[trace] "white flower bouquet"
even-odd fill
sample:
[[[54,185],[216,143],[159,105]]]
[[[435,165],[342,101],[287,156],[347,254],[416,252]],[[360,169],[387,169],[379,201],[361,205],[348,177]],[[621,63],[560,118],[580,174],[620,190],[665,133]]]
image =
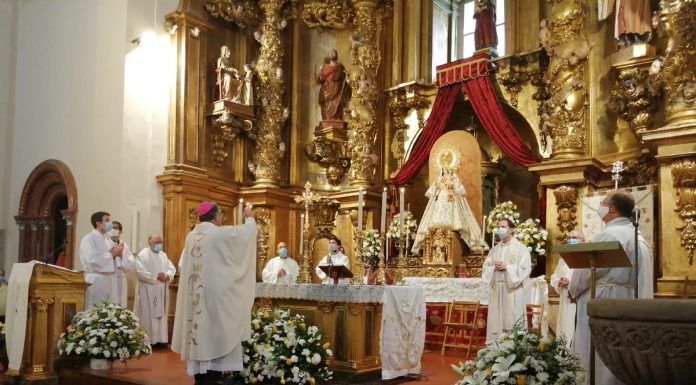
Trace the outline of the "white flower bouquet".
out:
[[[107,301],[96,304],[94,308],[76,314],[65,332],[61,334],[57,346],[60,355],[74,355],[100,359],[124,361],[131,358],[136,358],[152,352],[146,332],[140,328],[139,320],[131,311]]]
[[[585,378],[585,372],[580,363],[578,356],[568,348],[563,338],[557,339],[542,338],[537,334],[523,329],[518,322],[508,334],[501,334],[495,342],[488,342],[484,348],[478,351],[476,360],[472,360],[452,366],[453,370],[463,377],[455,385],[489,385],[502,384],[525,385],[577,385],[584,384]]]
[[[518,240],[526,246],[532,256],[533,262],[536,262],[536,257],[546,255],[546,249],[548,234],[547,230],[541,228],[539,219],[534,219],[530,218],[516,227],[515,234]]]
[[[511,226],[515,226],[519,223],[520,219],[520,214],[517,205],[510,201],[506,201],[496,206],[489,214],[487,218],[487,232],[490,233],[497,227],[499,221],[505,219],[510,222]]]
[[[308,384],[313,385],[319,380],[331,380],[333,373],[328,369],[327,360],[333,355],[327,343],[322,344],[322,334],[316,326],[307,326],[304,316],[297,314],[293,316],[287,311],[279,311],[271,312],[267,310],[261,309],[254,314],[251,322],[252,334],[247,340],[243,341],[244,357],[244,370],[232,373],[232,379],[249,384]]]
[[[359,254],[363,261],[370,261],[374,259],[379,257],[382,253],[382,245],[380,239],[379,232],[375,229],[368,229],[363,231],[359,240]]]
[[[404,234],[402,237],[400,218],[400,214],[396,214],[393,218],[391,222],[387,231],[387,238],[399,240],[405,238],[405,234],[407,234],[411,240],[415,238],[418,228],[417,222],[413,215],[410,211],[404,211]]]

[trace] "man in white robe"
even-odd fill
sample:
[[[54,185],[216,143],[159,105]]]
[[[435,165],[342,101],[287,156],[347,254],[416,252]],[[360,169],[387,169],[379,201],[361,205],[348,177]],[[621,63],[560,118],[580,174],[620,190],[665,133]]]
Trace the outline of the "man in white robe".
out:
[[[270,283],[291,284],[295,283],[299,274],[299,267],[297,262],[288,256],[288,251],[285,242],[279,242],[277,248],[278,256],[275,257],[268,261],[262,272],[262,278],[263,282]]]
[[[575,333],[576,313],[576,304],[571,301],[568,292],[568,287],[572,279],[573,270],[569,268],[566,262],[561,257],[550,280],[551,285],[559,295],[559,305],[558,316],[556,324],[556,336],[565,336],[568,346],[571,344]],[[573,229],[568,235],[567,244],[575,244],[584,243],[585,239],[584,235],[579,229]]]
[[[122,260],[125,244],[121,243],[112,245],[107,238],[107,233],[113,229],[113,225],[110,219],[110,213],[100,211],[91,215],[91,223],[94,229],[81,239],[79,252],[80,260],[84,269],[85,281],[89,284],[85,296],[85,308],[91,308],[98,302],[107,300],[125,307],[122,291],[118,291],[118,280],[115,274],[118,270],[116,258],[120,258]]]
[[[136,315],[140,320],[140,325],[147,333],[151,344],[168,344],[168,324],[167,319],[168,299],[168,284],[174,277],[176,269],[163,250],[163,242],[160,235],[155,234],[148,237],[148,246],[139,252],[136,258],[136,273],[138,280],[137,284],[134,310]]]
[[[526,300],[528,296],[525,291],[531,272],[531,258],[529,250],[520,242],[515,237],[508,220],[499,220],[496,232],[502,241],[492,248],[483,264],[483,279],[490,287],[490,296],[488,308],[487,333],[486,341],[494,341],[497,335],[510,331],[516,322],[521,322],[522,327],[526,328]]]
[[[119,299],[118,303],[123,307],[127,307],[128,301],[127,302],[128,294],[127,272],[135,270],[135,258],[127,243],[123,242],[120,238],[123,231],[123,227],[121,223],[114,220],[112,223],[112,228],[107,234],[107,247],[111,248],[122,243],[123,247],[122,254],[114,258],[115,266],[114,276],[115,278],[115,291],[116,295]]]
[[[334,238],[329,241],[329,247],[330,253],[326,256],[322,258],[315,269],[315,273],[320,280],[322,284],[333,284],[334,282],[333,278],[329,277],[321,270],[320,266],[327,266],[331,265],[336,266],[343,265],[350,270],[350,261],[348,257],[340,251],[341,242],[338,238]],[[340,278],[338,281],[339,284],[350,284],[350,278]]]
[[[214,202],[202,202],[199,207],[198,213],[200,222],[187,236],[179,264],[180,276],[172,341],[172,350],[180,354],[182,360],[186,361],[187,373],[194,376],[196,385],[221,384],[223,371],[243,371],[243,351],[242,342],[251,335],[251,313],[255,292],[256,246],[257,229],[251,207],[247,206],[244,213],[246,219],[244,224],[239,226],[223,226],[223,216]]]
[[[606,224],[606,228],[593,238],[593,242],[619,241],[626,254],[634,265],[635,255],[634,227],[630,220],[635,206],[634,199],[628,194],[620,192],[611,192],[604,198],[599,209],[598,214]],[[589,317],[587,313],[587,305],[591,296],[591,274],[590,269],[576,269],[573,274],[568,290],[573,300],[577,302],[577,315],[576,332],[573,341],[573,348],[579,355],[589,374],[590,342]],[[596,298],[634,298],[635,268],[607,268],[596,270]],[[648,244],[643,237],[639,234],[638,245],[638,298],[653,298],[653,264]],[[597,354],[595,360],[595,385],[614,385],[623,384],[609,370],[603,363]]]

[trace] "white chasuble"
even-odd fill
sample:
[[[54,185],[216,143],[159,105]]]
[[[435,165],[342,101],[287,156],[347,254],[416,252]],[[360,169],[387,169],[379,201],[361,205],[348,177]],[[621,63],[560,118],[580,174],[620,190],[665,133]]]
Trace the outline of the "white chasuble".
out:
[[[127,307],[127,284],[125,271],[130,271],[134,269],[134,258],[129,248],[125,243],[121,257],[112,258],[110,249],[117,244],[95,229],[81,239],[79,254],[84,271],[86,283],[90,284],[86,291],[85,305],[86,309],[93,307],[97,302],[108,301],[123,307]]]
[[[333,266],[343,265],[350,270],[350,262],[349,257],[339,251],[334,254],[330,254],[325,257],[323,257],[315,269],[315,273],[321,280],[323,284],[333,284],[333,279],[327,276],[319,267],[322,266],[335,265]],[[350,278],[340,278],[338,281],[339,284],[350,284]]]
[[[531,257],[528,249],[513,236],[508,243],[500,242],[491,249],[483,265],[483,279],[490,287],[490,296],[488,308],[487,333],[486,341],[493,341],[497,334],[509,331],[517,321],[521,320],[522,326],[526,328],[525,310],[527,294],[525,290],[531,271]],[[495,271],[495,262],[503,262],[507,268],[503,271]]]
[[[299,267],[297,262],[293,259],[288,257],[284,258],[277,256],[268,261],[262,272],[262,281],[268,283],[291,284],[295,283],[299,274]],[[286,273],[286,275],[282,277],[278,277],[278,272],[283,269]]]
[[[253,218],[247,218],[244,225],[236,226],[217,226],[209,222],[200,223],[187,235],[180,262],[180,276],[172,341],[172,350],[180,354],[182,359],[187,362],[187,371],[190,375],[205,373],[209,370],[220,371],[237,371],[243,369],[241,342],[250,336],[251,312],[255,293],[256,247],[257,227]]]
[[[156,279],[159,273],[164,273],[172,280],[177,270],[164,252],[157,253],[147,246],[136,256],[136,274],[139,282],[136,289],[134,310],[136,315],[140,320],[141,327],[146,331],[152,344],[168,342],[168,326],[167,319],[168,297],[168,284]]]
[[[559,295],[559,305],[558,316],[556,326],[556,336],[564,335],[569,346],[572,342],[575,332],[576,304],[571,302],[568,296],[568,287],[560,287],[559,282],[563,277],[571,281],[572,279],[573,269],[569,268],[565,261],[561,257],[550,280],[551,285]]]
[[[568,290],[571,295],[577,299],[577,319],[575,335],[572,345],[574,350],[580,357],[582,363],[589,371],[590,342],[589,317],[587,313],[587,304],[591,298],[591,269],[575,269]],[[634,298],[635,268],[606,268],[596,270],[596,298]],[[593,242],[619,241],[622,247],[633,265],[635,260],[635,251],[634,228],[629,219],[624,217],[618,217],[607,223],[606,228],[594,237]],[[638,268],[639,272],[638,293],[638,298],[653,298],[653,263],[648,245],[643,237],[639,234],[638,245]],[[595,360],[596,385],[614,385],[623,384],[609,370],[597,354]]]

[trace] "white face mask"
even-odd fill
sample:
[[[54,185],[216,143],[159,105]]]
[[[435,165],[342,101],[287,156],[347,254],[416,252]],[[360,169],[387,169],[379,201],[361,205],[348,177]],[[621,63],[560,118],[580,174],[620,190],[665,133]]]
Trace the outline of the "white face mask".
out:
[[[338,245],[335,243],[330,243],[329,246],[329,250],[332,252],[336,252],[338,249]]]
[[[117,229],[113,229],[113,227],[109,232],[109,236],[112,237],[118,237],[120,233],[121,232]]]
[[[599,217],[599,218],[603,220],[605,216],[609,213],[609,207],[607,206],[600,206],[598,210],[597,209],[597,214]]]
[[[500,227],[497,230],[498,235],[501,239],[506,237],[509,233],[509,229],[508,228]]]

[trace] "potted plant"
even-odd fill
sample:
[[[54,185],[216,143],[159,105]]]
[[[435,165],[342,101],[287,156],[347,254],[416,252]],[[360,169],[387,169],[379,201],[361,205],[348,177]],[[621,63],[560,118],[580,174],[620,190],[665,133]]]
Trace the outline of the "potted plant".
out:
[[[140,326],[138,318],[131,311],[107,301],[98,303],[93,307],[75,315],[67,329],[60,337],[57,345],[60,355],[64,356],[71,355],[89,357],[91,369],[111,369],[114,359],[123,361],[152,353],[147,334]]]

